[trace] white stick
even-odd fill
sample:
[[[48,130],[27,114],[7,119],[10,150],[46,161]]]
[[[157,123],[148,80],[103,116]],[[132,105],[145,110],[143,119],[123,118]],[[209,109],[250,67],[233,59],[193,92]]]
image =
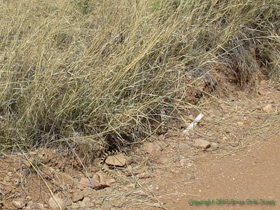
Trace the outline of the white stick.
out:
[[[194,128],[203,117],[204,116],[201,112],[195,119],[183,132],[183,134],[186,134],[187,135],[189,131],[194,129]]]

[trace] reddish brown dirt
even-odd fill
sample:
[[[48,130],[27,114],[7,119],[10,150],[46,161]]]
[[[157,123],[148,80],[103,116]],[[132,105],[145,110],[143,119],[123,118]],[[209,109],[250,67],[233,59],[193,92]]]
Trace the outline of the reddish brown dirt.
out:
[[[263,140],[251,146],[244,150],[225,157],[216,157],[211,154],[202,154],[195,162],[196,169],[193,172],[195,179],[191,179],[186,176],[190,171],[187,169],[183,169],[171,178],[172,182],[163,180],[159,187],[160,191],[156,193],[162,202],[166,202],[166,208],[171,209],[202,209],[278,209],[280,189],[280,179],[279,175],[280,169],[279,159],[280,139],[279,134],[272,134],[267,136],[267,139]],[[211,202],[207,208],[205,203],[199,201],[206,201],[209,199]],[[191,204],[196,201],[200,203]],[[238,202],[244,204],[237,205]],[[253,203],[254,199],[257,203]]]
[[[50,209],[49,200],[52,196],[51,192],[63,200],[68,209],[199,209],[280,209],[280,165],[278,160],[280,148],[280,83],[270,84],[264,80],[259,87],[258,94],[241,91],[233,92],[230,96],[217,100],[206,99],[201,102],[199,108],[186,115],[183,122],[174,122],[174,126],[164,135],[151,137],[140,147],[129,154],[133,159],[128,169],[129,173],[120,172],[121,175],[126,177],[115,182],[108,187],[97,190],[92,187],[81,187],[79,183],[82,177],[95,177],[95,173],[100,169],[93,165],[83,168],[77,158],[65,151],[50,149],[43,149],[31,152],[25,156],[20,152],[9,154],[1,154],[0,179],[0,209]],[[200,111],[205,115],[193,132],[186,136],[182,132]],[[211,147],[207,149],[199,148],[193,145],[196,139],[203,139],[211,142]],[[212,203],[207,207],[203,202],[198,205],[188,203],[208,200]],[[26,157],[38,166],[36,170],[26,161]],[[251,204],[245,203],[251,200]],[[261,203],[261,198],[265,203]]]

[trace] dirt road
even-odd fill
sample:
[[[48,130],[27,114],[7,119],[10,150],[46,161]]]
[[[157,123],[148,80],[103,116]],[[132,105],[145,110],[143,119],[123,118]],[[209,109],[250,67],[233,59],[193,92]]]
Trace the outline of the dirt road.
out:
[[[228,156],[216,158],[209,154],[207,154],[196,161],[196,166],[195,179],[186,180],[186,174],[188,174],[188,169],[182,171],[172,180],[176,180],[176,184],[166,184],[166,194],[161,201],[166,202],[167,209],[257,209],[279,209],[280,195],[280,165],[279,161],[280,141],[280,133],[267,136],[267,139],[260,141],[244,150]]]

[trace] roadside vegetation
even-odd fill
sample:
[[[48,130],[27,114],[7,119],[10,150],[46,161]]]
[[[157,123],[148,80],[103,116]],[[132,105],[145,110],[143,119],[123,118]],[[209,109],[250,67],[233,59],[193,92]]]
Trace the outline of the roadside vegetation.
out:
[[[256,86],[260,77],[278,80],[280,75],[280,2],[276,0],[151,0],[132,1],[126,0],[69,0],[51,1],[29,0],[1,0],[0,19],[0,138],[2,150],[14,145],[35,146],[73,142],[85,152],[102,149],[112,149],[137,143],[153,133],[162,133],[164,115],[179,118],[180,111],[197,104],[201,96],[214,94],[222,84],[233,84],[240,88]]]

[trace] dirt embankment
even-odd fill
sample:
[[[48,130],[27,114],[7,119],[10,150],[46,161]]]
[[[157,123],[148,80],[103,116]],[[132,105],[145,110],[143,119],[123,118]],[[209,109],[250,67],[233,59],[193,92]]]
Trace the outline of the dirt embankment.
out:
[[[259,87],[258,94],[251,95],[244,92],[238,91],[218,102],[205,103],[201,110],[205,115],[193,132],[187,136],[181,133],[199,112],[194,112],[186,117],[186,121],[180,124],[179,122],[166,134],[152,137],[140,147],[133,150],[129,155],[132,159],[125,170],[109,169],[117,173],[115,182],[111,177],[101,176],[107,184],[97,188],[94,181],[101,169],[96,165],[82,167],[79,159],[65,151],[46,149],[33,152],[25,156],[17,152],[11,155],[1,154],[0,183],[0,205],[2,209],[49,209],[57,204],[51,204],[52,196],[55,196],[63,209],[191,209],[278,209],[280,200],[279,156],[280,146],[280,119],[279,115],[280,99],[280,87],[279,83],[270,84],[264,80]],[[198,139],[209,142],[207,149],[194,145]],[[91,178],[92,183],[83,184],[87,178]],[[25,157],[33,157],[31,164]]]

